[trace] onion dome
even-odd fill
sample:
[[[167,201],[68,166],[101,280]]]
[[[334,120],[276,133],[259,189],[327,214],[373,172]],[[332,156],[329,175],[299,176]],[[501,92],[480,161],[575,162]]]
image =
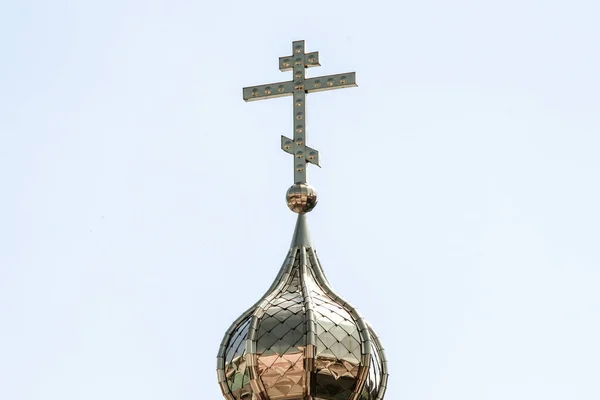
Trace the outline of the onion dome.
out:
[[[218,380],[224,396],[229,400],[302,400],[306,399],[323,400],[345,399],[376,400],[383,399],[387,383],[387,364],[383,349],[374,331],[353,306],[340,297],[333,289],[325,276],[315,249],[311,242],[305,214],[299,214],[290,250],[274,282],[264,296],[252,307],[238,318],[226,332],[218,352]]]

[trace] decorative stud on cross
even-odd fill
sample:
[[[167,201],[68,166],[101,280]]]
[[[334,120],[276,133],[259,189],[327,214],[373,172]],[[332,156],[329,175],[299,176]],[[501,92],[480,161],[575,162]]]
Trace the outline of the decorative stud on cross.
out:
[[[306,145],[306,113],[305,106],[307,93],[357,86],[355,72],[305,79],[305,69],[319,66],[319,52],[305,53],[305,41],[293,41],[293,55],[279,58],[279,70],[284,71],[292,70],[295,78],[291,81],[249,87],[243,88],[243,97],[245,101],[253,101],[285,96],[294,96],[293,121],[293,139],[281,136],[281,148],[288,153],[294,155],[294,180],[296,184],[307,183],[306,172],[306,164],[310,163],[319,166],[319,154],[317,150],[311,148]]]

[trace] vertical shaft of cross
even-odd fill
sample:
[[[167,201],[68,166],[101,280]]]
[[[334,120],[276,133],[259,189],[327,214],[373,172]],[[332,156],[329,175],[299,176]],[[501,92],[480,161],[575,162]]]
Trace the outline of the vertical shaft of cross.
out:
[[[294,124],[293,126],[294,132],[293,136],[295,144],[294,165],[294,183],[307,183],[306,152],[306,109],[305,104],[306,100],[305,81],[305,54],[304,41],[295,41],[293,44],[293,55],[294,65],[293,69],[294,77],[294,83],[293,120]]]

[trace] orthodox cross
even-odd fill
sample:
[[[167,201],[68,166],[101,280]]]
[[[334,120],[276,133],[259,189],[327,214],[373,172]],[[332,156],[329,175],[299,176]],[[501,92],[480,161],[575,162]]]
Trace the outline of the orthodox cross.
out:
[[[243,88],[243,97],[245,101],[252,101],[287,96],[293,96],[294,103],[293,112],[293,140],[282,135],[281,140],[282,149],[288,153],[294,155],[294,183],[307,183],[306,172],[306,164],[310,163],[319,166],[319,154],[317,150],[311,148],[306,145],[306,114],[305,105],[307,93],[357,86],[355,72],[324,76],[306,79],[305,74],[306,68],[320,66],[318,52],[305,53],[305,41],[293,41],[293,55],[279,58],[279,70],[284,71],[293,70],[294,80]]]

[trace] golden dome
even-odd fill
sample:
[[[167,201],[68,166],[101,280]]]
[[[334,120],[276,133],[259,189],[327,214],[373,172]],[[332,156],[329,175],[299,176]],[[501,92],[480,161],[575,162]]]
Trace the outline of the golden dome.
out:
[[[225,334],[218,353],[218,378],[224,397],[229,400],[339,400],[343,399],[364,400],[382,399],[387,385],[387,363],[380,343],[373,330],[353,307],[336,294],[325,277],[318,258],[310,240],[306,223],[306,216],[301,214],[298,219],[292,245],[277,277],[269,290],[256,304],[237,319]]]

